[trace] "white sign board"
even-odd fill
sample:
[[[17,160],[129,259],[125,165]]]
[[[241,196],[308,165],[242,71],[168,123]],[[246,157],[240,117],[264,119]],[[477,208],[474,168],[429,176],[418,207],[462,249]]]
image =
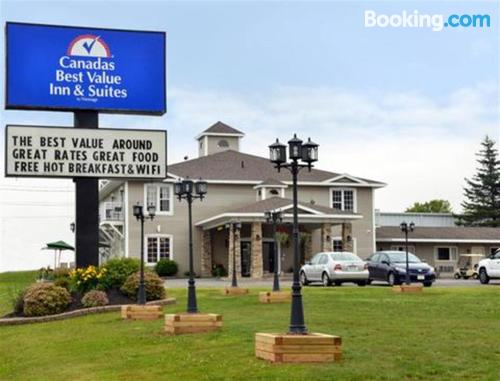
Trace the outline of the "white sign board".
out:
[[[6,129],[5,150],[5,175],[16,177],[67,177],[120,178],[161,179],[166,177],[166,131],[158,130],[96,129],[87,129],[59,127],[24,126],[8,125]]]

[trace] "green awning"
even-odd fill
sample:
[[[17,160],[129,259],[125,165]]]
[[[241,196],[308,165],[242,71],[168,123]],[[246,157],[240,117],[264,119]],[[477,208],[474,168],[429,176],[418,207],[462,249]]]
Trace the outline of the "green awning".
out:
[[[63,241],[54,241],[56,242],[47,243],[45,248],[42,249],[61,250],[69,250],[73,251],[75,250],[74,247]]]

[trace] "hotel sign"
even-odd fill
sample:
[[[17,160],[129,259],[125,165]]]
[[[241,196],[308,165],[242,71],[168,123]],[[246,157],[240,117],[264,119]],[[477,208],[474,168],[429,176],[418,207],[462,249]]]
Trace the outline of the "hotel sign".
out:
[[[115,113],[153,114],[160,115],[166,112],[166,77],[165,70],[166,50],[166,34],[161,32],[133,31],[17,23],[7,22],[6,27],[6,109],[25,109],[70,111],[87,110]]]
[[[87,129],[59,127],[26,126],[8,125],[6,129],[5,148],[5,175],[17,177],[52,177],[69,178],[82,177],[105,178],[150,179],[162,179],[166,177],[166,131],[154,130],[106,129]]]

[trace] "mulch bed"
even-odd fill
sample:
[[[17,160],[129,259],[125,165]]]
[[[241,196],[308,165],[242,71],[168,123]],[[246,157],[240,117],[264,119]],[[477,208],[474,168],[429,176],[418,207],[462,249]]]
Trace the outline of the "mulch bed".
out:
[[[106,292],[109,302],[107,306],[119,306],[129,304],[136,304],[135,300],[131,299],[120,292],[119,289],[112,288]],[[64,312],[69,312],[88,308],[82,305],[81,300],[84,294],[76,293],[71,293],[72,301]],[[0,317],[1,318],[26,317],[21,311],[20,315],[13,312]]]

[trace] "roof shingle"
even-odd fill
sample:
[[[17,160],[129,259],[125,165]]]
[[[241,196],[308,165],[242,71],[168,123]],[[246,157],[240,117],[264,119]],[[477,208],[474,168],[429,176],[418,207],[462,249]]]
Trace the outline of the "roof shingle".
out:
[[[224,151],[170,165],[168,168],[168,172],[176,176],[184,178],[202,178],[206,180],[249,181],[261,182],[270,179],[277,181],[291,181],[291,174],[285,169],[278,173],[269,159],[232,150]],[[316,182],[326,181],[339,175],[335,173],[312,168],[311,172],[304,170],[299,173],[299,181]],[[372,183],[376,184],[385,185],[376,181],[366,180]]]

